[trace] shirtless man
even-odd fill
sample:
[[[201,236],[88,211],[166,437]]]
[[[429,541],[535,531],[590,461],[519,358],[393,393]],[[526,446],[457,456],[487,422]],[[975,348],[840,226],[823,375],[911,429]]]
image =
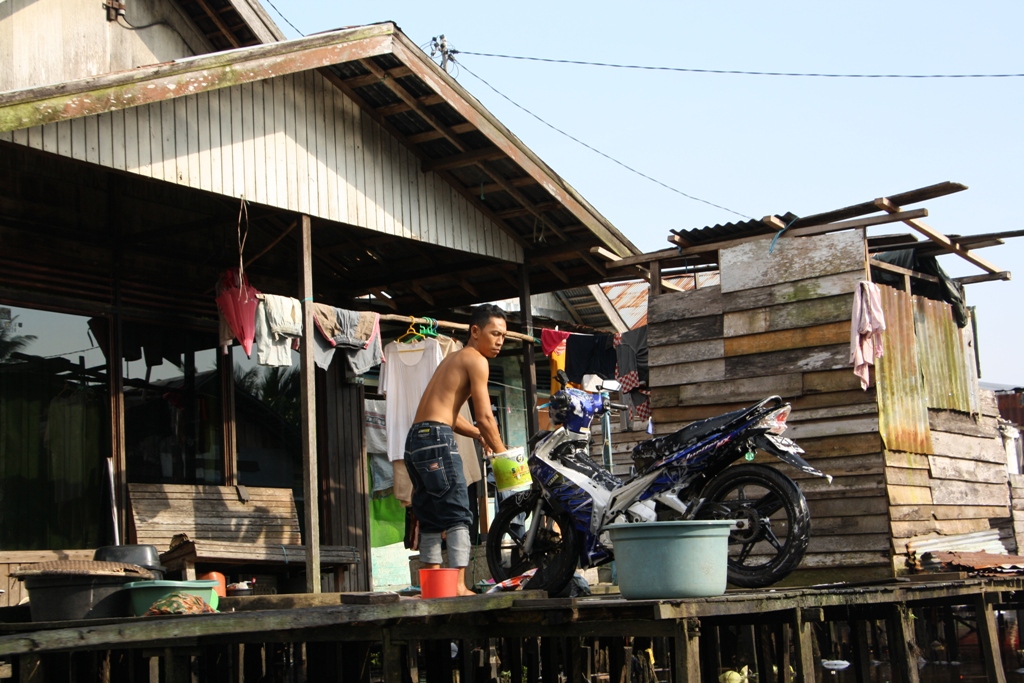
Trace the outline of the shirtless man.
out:
[[[489,371],[488,359],[498,357],[506,334],[506,315],[499,307],[488,304],[476,307],[471,316],[469,342],[463,349],[445,358],[435,371],[421,399],[405,445],[405,463],[414,487],[412,509],[420,523],[420,558],[426,568],[439,568],[442,559],[441,546],[443,533],[447,540],[449,566],[460,570],[458,577],[459,596],[473,594],[465,585],[465,571],[470,555],[470,527],[472,520],[462,462],[452,432],[480,440],[487,450],[498,453],[505,451],[491,407],[487,386]],[[477,419],[475,426],[459,416],[460,408],[470,398]]]

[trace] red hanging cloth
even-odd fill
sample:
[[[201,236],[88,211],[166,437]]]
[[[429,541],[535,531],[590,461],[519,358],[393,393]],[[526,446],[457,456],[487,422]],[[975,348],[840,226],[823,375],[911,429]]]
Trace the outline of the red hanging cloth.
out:
[[[255,334],[255,316],[258,303],[257,298],[258,291],[250,286],[246,275],[239,276],[239,270],[231,268],[225,271],[218,282],[216,300],[219,310],[234,336],[241,345],[246,354],[250,357]]]

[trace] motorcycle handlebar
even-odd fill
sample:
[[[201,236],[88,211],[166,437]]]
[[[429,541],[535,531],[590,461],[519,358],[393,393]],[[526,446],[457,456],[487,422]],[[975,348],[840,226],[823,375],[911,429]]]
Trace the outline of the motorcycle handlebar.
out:
[[[628,410],[629,406],[622,404],[612,403],[608,403],[608,407],[619,410]]]

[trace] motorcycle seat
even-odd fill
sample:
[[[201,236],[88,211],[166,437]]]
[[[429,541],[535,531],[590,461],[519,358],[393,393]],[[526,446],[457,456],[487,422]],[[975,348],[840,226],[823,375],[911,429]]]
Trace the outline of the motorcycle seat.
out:
[[[703,420],[694,422],[671,434],[643,441],[634,447],[632,456],[635,461],[648,461],[659,460],[678,452],[704,438],[720,430],[729,424],[756,410],[761,405],[760,403],[752,407],[741,409]]]

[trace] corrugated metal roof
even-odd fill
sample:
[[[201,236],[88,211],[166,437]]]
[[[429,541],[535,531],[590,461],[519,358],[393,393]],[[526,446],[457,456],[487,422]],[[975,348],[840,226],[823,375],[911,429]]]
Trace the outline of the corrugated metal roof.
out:
[[[960,330],[954,322],[951,305],[919,296],[914,298],[915,335],[917,339],[918,360],[923,375],[928,407],[935,408],[972,412],[969,378]]]
[[[692,245],[700,245],[725,240],[774,233],[775,229],[767,225],[760,220],[753,219],[747,221],[714,225],[697,229],[672,231]],[[859,217],[880,211],[873,200],[831,211],[797,218],[794,213],[775,214],[785,223],[794,228],[825,224]],[[944,182],[930,186],[887,196],[897,206],[905,206],[968,189],[966,185],[952,182]]]
[[[918,358],[918,349],[915,335],[914,308],[911,297],[908,293],[880,284],[882,305],[887,327],[883,335],[883,356],[875,360],[876,376],[876,390],[879,408],[879,429],[887,449],[923,454],[932,454],[932,445],[928,417],[928,406]]]
[[[630,330],[647,325],[647,315],[649,287],[649,283],[644,280],[622,282],[600,285]],[[666,276],[664,280],[684,290],[694,290],[694,281],[695,275],[688,275]],[[696,274],[697,286],[701,288],[721,284],[718,270]]]

